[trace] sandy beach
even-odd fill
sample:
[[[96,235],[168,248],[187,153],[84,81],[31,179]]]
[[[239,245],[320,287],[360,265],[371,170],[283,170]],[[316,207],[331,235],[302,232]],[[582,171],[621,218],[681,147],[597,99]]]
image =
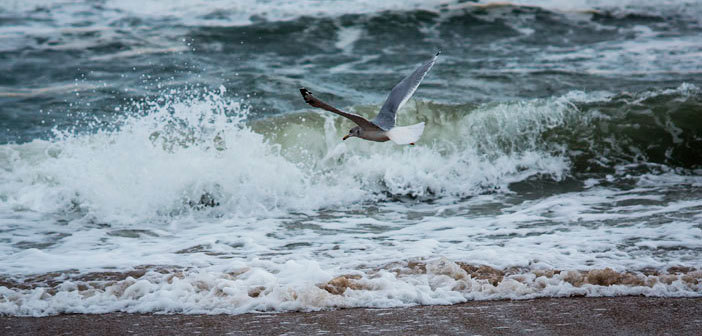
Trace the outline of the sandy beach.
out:
[[[518,334],[541,335],[698,335],[702,327],[702,298],[661,298],[639,297],[582,298],[553,298],[512,301],[479,301],[447,306],[422,306],[386,309],[343,309],[317,312],[267,313],[236,315],[166,315],[117,313],[97,315],[63,315],[37,318],[29,317],[0,317],[0,329],[4,335],[188,335],[196,334],[209,335],[296,335],[319,334],[349,335],[364,334],[401,335],[505,335]]]

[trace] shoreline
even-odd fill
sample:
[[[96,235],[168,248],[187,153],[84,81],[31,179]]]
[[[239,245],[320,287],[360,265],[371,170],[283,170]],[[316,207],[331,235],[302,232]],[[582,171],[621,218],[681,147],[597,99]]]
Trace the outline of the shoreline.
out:
[[[196,334],[229,335],[328,334],[371,334],[394,335],[466,334],[499,335],[522,334],[555,335],[588,335],[599,334],[622,335],[650,335],[659,334],[696,335],[702,328],[702,298],[679,298],[625,296],[621,297],[584,297],[544,298],[525,300],[476,301],[446,306],[418,306],[399,308],[353,308],[310,312],[254,313],[238,315],[135,314],[125,313],[89,314],[70,314],[42,317],[0,317],[0,331],[5,335],[92,335],[175,335]]]

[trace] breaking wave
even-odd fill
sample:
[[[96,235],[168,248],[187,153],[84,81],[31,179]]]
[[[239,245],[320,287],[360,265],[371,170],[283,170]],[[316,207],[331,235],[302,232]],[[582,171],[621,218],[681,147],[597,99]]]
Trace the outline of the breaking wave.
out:
[[[557,98],[477,105],[444,105],[427,102],[410,103],[399,119],[400,125],[426,121],[426,133],[416,147],[365,142],[355,139],[340,141],[350,124],[323,113],[308,112],[247,121],[248,109],[239,101],[228,98],[223,88],[182,99],[167,95],[126,108],[131,111],[111,129],[98,129],[89,134],[57,130],[54,139],[0,146],[0,198],[2,206],[46,213],[66,212],[87,214],[100,221],[130,223],[143,219],[205,209],[219,216],[265,216],[288,211],[306,211],[407,197],[418,200],[451,197],[463,198],[486,193],[509,191],[510,184],[536,177],[558,182],[570,177],[577,180],[635,173],[677,171],[684,174],[701,168],[702,134],[701,96],[698,87],[686,84],[674,90],[615,95],[574,92]],[[367,116],[375,113],[376,106],[358,106],[352,109]]]

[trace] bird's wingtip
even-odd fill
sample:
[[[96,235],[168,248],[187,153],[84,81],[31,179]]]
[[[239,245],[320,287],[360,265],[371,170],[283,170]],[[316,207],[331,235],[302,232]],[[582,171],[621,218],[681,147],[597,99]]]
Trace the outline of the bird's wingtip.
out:
[[[310,104],[314,106],[314,104],[312,103],[314,99],[311,92],[305,88],[304,87],[299,89],[302,96],[306,103]]]

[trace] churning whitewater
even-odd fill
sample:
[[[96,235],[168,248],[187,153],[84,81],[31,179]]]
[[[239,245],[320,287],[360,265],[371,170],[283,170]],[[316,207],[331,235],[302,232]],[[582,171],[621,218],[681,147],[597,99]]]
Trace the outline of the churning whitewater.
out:
[[[153,311],[200,313],[239,313],[248,311],[454,303],[474,299],[577,295],[614,295],[631,294],[689,296],[700,295],[699,268],[699,193],[668,201],[665,195],[686,185],[699,189],[702,179],[665,165],[666,160],[680,162],[674,146],[662,163],[637,162],[629,157],[630,150],[646,156],[645,149],[660,146],[661,138],[616,152],[617,143],[597,143],[597,138],[630,141],[620,134],[594,134],[590,139],[544,138],[547,130],[567,136],[592,131],[591,123],[612,122],[615,117],[584,106],[611,104],[619,98],[573,92],[563,97],[512,104],[486,104],[458,114],[449,111],[467,107],[424,107],[414,118],[432,121],[432,137],[414,149],[341,142],[334,118],[311,112],[248,124],[246,107],[223,98],[224,87],[193,98],[161,97],[162,103],[136,103],[116,128],[87,134],[59,133],[51,140],[3,146],[2,213],[21,218],[3,232],[2,239],[10,242],[2,252],[13,256],[3,261],[3,273],[16,275],[3,280],[4,313],[38,315],[66,312]],[[649,92],[629,99],[633,102],[650,96],[687,103],[700,98],[699,88],[686,85],[668,92]],[[570,149],[581,141],[590,143],[590,148]],[[673,224],[657,224],[666,217],[677,217]],[[673,126],[657,125],[662,131],[675,133]],[[257,126],[271,129],[266,133],[256,133]],[[577,162],[591,157],[591,163],[578,166]],[[306,146],[327,138],[318,148]],[[680,142],[681,151],[695,143]],[[612,166],[602,165],[603,160],[617,162]]]
[[[591,2],[502,4],[443,2],[336,3],[253,3],[246,8],[212,1],[189,9],[155,1],[139,12],[128,2],[83,3],[56,1],[44,6],[24,2],[0,6],[0,17],[15,16],[14,22],[0,21],[0,44],[7,56],[0,63],[0,150],[0,314],[40,316],[53,314],[117,312],[235,314],[258,311],[318,310],[340,307],[388,307],[507,298],[638,295],[688,297],[702,295],[702,91],[699,77],[702,28],[694,0],[656,6],[625,2],[613,5]],[[398,114],[398,125],[426,124],[425,132],[414,147],[341,138],[352,125],[346,120],[303,104],[298,87],[314,87],[344,110],[369,118],[376,115],[386,92],[440,43],[445,57]]]

